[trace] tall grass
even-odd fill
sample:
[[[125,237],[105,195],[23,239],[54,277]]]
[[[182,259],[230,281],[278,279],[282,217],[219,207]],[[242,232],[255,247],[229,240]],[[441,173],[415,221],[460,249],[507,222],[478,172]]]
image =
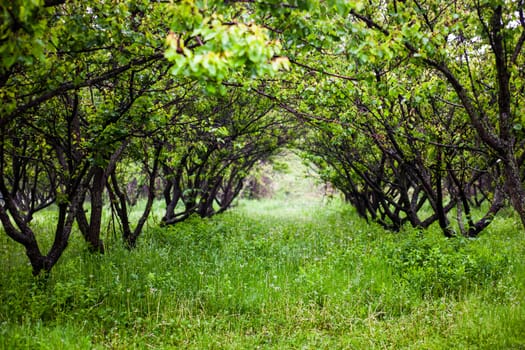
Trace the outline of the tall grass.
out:
[[[389,233],[358,218],[353,211],[335,201],[323,204],[312,199],[307,202],[284,199],[269,201],[243,201],[231,212],[206,220],[196,218],[164,229],[150,224],[135,251],[125,250],[117,240],[108,242],[110,249],[107,255],[89,255],[79,237],[74,238],[64,257],[46,281],[33,281],[21,248],[2,236],[0,254],[3,266],[0,278],[0,348],[32,348],[53,349],[132,348],[252,349],[256,348],[297,349],[525,349],[525,262],[525,236],[514,216],[498,218],[479,239],[444,239],[436,227],[424,232],[408,228],[397,234]],[[46,225],[44,218],[36,224]],[[51,233],[40,238],[45,241]]]

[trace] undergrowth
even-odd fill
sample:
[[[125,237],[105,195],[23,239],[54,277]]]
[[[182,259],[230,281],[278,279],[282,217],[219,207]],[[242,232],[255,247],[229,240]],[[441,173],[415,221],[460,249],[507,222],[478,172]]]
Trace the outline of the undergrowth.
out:
[[[525,349],[525,265],[522,258],[525,252],[525,236],[514,216],[498,218],[480,238],[474,240],[462,238],[445,239],[434,227],[425,232],[406,228],[396,235],[359,219],[354,212],[336,202],[327,203],[275,200],[242,202],[231,212],[206,220],[195,218],[170,227],[149,226],[135,250],[129,251],[108,235],[108,254],[89,255],[79,236],[75,236],[64,257],[47,278],[33,279],[21,247],[2,236],[0,255],[4,266],[0,278],[0,349],[176,348],[217,349],[287,348],[292,349]],[[38,238],[44,241],[52,236],[50,232]],[[45,217],[34,224],[45,225]]]

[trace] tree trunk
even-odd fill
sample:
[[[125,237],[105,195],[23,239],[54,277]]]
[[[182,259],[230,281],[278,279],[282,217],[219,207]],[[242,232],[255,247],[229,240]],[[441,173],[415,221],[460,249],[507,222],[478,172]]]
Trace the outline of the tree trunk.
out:
[[[131,249],[135,247],[137,241],[148,218],[152,208],[155,197],[155,183],[157,175],[160,155],[162,148],[161,146],[157,146],[151,172],[148,168],[147,162],[143,163],[149,176],[148,192],[147,203],[141,216],[137,223],[136,227],[132,230],[128,214],[126,197],[119,186],[117,177],[114,169],[110,176],[110,182],[108,182],[108,191],[112,200],[113,208],[115,208],[123,229],[123,238],[127,248]],[[169,192],[165,194],[165,198],[169,199]]]
[[[525,228],[525,190],[522,183],[520,175],[520,171],[516,160],[513,155],[514,151],[510,150],[507,152],[504,167],[506,192],[510,199],[512,205],[515,210],[518,214],[520,218],[523,228]]]
[[[65,202],[59,205],[59,217],[57,222],[53,244],[47,255],[43,254],[39,247],[33,231],[23,219],[17,210],[10,195],[5,197],[5,207],[0,205],[0,218],[7,235],[24,246],[26,250],[26,254],[32,267],[32,272],[34,276],[39,275],[42,271],[49,272],[57,262],[68,245],[69,238],[78,206],[79,197],[81,197],[81,189],[79,194],[70,198],[70,203]],[[5,190],[5,186],[0,183],[0,188]],[[10,219],[13,219],[17,227],[14,226]],[[7,214],[7,209],[11,215]]]
[[[91,190],[91,209],[89,229],[85,237],[87,242],[88,242],[90,251],[104,253],[104,246],[102,241],[100,238],[102,216],[103,202],[102,196],[105,184],[104,168],[98,167],[94,171],[93,184]]]

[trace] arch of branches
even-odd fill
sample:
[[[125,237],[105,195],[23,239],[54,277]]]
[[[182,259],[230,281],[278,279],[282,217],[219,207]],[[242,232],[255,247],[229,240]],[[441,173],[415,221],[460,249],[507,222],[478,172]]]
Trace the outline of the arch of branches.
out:
[[[0,218],[4,233],[24,247],[35,275],[52,269],[66,248],[75,226],[93,252],[104,252],[102,213],[109,208],[127,246],[134,247],[157,199],[163,204],[162,225],[174,224],[194,215],[207,217],[227,210],[239,193],[252,167],[285,147],[296,147],[318,168],[323,179],[336,187],[364,219],[378,222],[386,228],[398,231],[403,225],[425,228],[436,222],[447,237],[461,234],[472,238],[482,232],[505,205],[511,205],[525,225],[524,71],[525,19],[523,1],[458,1],[453,4],[438,2],[329,1],[253,2],[195,2],[109,1],[17,0],[1,5],[0,44]],[[35,213],[52,208],[56,214],[52,247],[43,252],[33,220]],[[129,215],[135,205],[140,215]]]

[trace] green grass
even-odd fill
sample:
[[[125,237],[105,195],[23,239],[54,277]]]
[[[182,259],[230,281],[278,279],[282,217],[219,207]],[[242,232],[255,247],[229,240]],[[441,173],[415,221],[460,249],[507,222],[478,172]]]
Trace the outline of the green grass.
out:
[[[205,221],[197,218],[166,228],[150,224],[135,251],[128,251],[108,234],[108,254],[101,256],[88,254],[80,237],[76,234],[64,256],[46,281],[34,281],[22,249],[3,235],[0,242],[1,271],[0,280],[0,348],[7,349],[133,349],[164,348],[211,349],[525,349],[525,236],[514,216],[499,217],[479,239],[444,239],[436,227],[424,232],[408,228],[394,235],[359,219],[354,212],[336,201],[322,204],[322,199],[303,201],[284,197],[280,200],[241,201],[232,211]],[[44,232],[40,240],[47,241],[51,233],[44,230],[53,213],[46,213],[34,223]]]

